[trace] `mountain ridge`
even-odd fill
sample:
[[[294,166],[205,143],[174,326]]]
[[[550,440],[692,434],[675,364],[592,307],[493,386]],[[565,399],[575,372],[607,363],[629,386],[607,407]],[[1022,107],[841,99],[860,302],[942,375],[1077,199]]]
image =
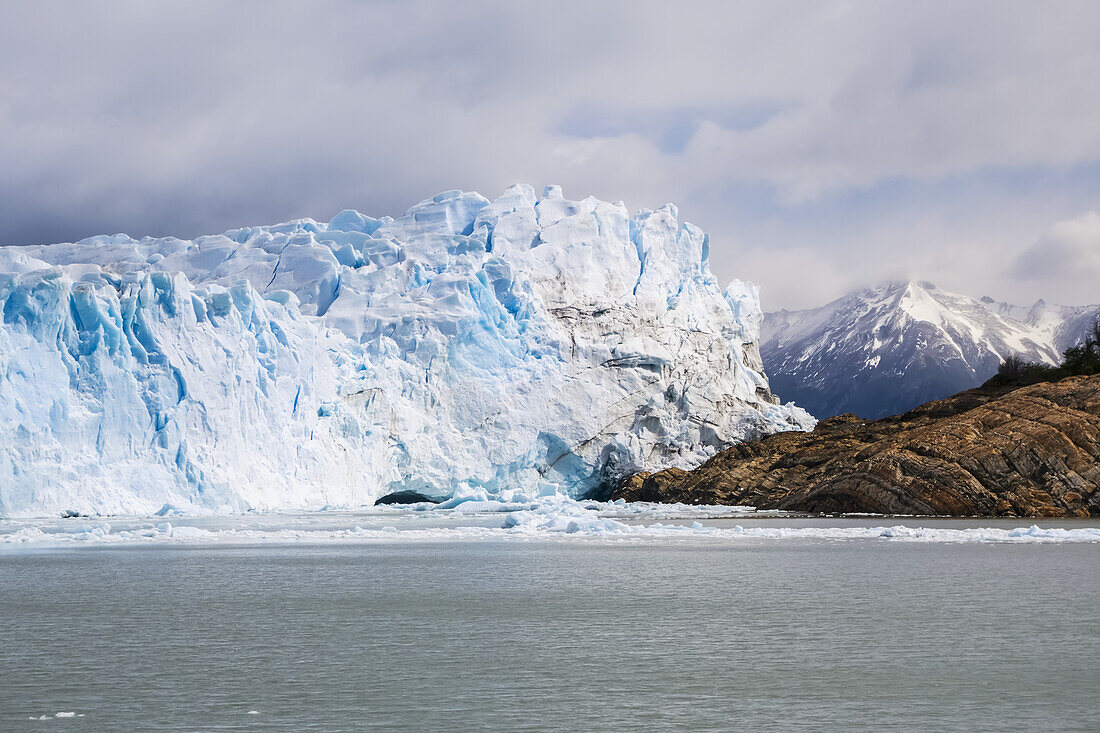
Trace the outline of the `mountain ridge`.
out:
[[[818,308],[795,311],[783,310],[765,313],[761,329],[761,353],[773,392],[785,400],[793,400],[819,418],[850,412],[871,419],[897,414],[929,400],[939,399],[985,382],[1007,356],[1019,356],[1028,361],[1056,366],[1064,350],[1079,339],[1094,316],[1100,314],[1100,306],[1052,306],[1041,301],[1028,308],[944,291],[927,281],[908,280],[854,291]]]

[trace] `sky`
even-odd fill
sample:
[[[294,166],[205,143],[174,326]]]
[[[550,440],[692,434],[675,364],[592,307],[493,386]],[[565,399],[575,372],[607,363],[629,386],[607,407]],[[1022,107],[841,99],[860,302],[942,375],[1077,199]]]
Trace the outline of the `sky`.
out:
[[[303,217],[325,220],[344,208],[394,216],[440,190],[478,190],[492,199],[511,183],[561,184],[568,198],[597,197],[639,209],[676,202],[681,216],[711,233],[711,266],[719,280],[748,279],[760,285],[764,309],[816,307],[854,288],[905,278],[930,280],[945,290],[1015,302],[1097,303],[1100,291],[1100,2],[599,2],[233,2],[58,2],[0,3],[0,245],[72,241],[103,232],[187,237]]]

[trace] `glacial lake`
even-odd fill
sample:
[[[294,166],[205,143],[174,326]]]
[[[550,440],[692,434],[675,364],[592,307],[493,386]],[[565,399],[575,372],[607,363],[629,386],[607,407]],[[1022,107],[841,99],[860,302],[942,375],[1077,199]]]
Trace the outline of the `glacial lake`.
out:
[[[1065,539],[1100,530],[1097,521],[966,520],[692,515],[666,517],[655,533],[543,532],[509,535],[493,513],[431,519],[399,510],[323,516],[173,519],[175,529],[157,528],[158,519],[111,520],[110,531],[95,535],[101,520],[1,521],[0,539],[85,532],[79,542],[0,542],[0,731],[217,730],[343,731],[364,730],[839,730],[1100,731],[1100,543]],[[652,526],[655,519],[619,518],[630,526]],[[256,534],[233,534],[235,525],[252,527]],[[898,527],[942,532],[909,535]],[[1018,537],[1004,533],[1036,525]]]

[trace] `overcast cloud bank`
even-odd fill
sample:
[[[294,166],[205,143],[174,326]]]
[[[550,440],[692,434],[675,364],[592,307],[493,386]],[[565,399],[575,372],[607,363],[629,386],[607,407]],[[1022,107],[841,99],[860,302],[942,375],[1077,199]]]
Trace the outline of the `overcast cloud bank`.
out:
[[[1097,301],[1100,188],[1099,6],[1091,3],[640,3],[471,4],[395,3],[42,3],[0,7],[0,244],[69,241],[100,233],[195,235],[302,216],[326,219],[345,207],[395,216],[430,192],[455,188],[499,191],[515,181],[560,182],[574,199],[589,194],[650,209],[674,200],[684,215],[712,234],[712,264],[719,279],[748,278],[762,284],[765,308],[817,306],[854,286],[909,276],[931,279],[946,289],[1025,303],[1040,297],[1071,304]]]

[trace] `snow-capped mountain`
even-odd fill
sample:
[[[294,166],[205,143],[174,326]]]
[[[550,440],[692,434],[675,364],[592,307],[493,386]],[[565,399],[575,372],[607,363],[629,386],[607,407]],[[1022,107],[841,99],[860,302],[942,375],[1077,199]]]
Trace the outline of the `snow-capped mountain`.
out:
[[[922,403],[977,386],[994,374],[1004,357],[1017,354],[1030,361],[1057,365],[1065,348],[1075,343],[1100,307],[1072,308],[1047,305],[1041,301],[1030,308],[1019,308],[984,298],[980,300],[939,290],[931,283],[910,281],[854,292],[819,308],[797,312],[781,311],[766,314],[761,334],[761,351],[774,393],[798,403],[819,418],[850,412],[871,419],[899,413]]]
[[[1063,353],[1066,349],[1079,343],[1089,327],[1100,315],[1100,305],[1076,306],[1063,306],[1049,303],[1041,299],[1031,306],[1018,306],[1003,302],[998,302],[988,296],[984,296],[981,300],[988,307],[1000,315],[1031,327],[1035,329],[1052,344],[1059,354]]]
[[[811,428],[813,420],[803,409],[778,404],[768,389],[757,346],[761,313],[755,287],[736,281],[723,291],[708,268],[708,235],[679,219],[675,206],[629,213],[622,203],[566,200],[555,186],[538,198],[530,186],[513,186],[493,202],[475,193],[449,191],[419,203],[397,220],[344,211],[325,224],[307,219],[186,240],[101,236],[70,244],[0,249],[0,514],[149,513],[168,507],[230,511],[360,505],[396,489],[413,489],[437,497],[476,495],[506,498],[558,492],[578,496],[634,470],[696,465],[730,442],[774,431]]]

